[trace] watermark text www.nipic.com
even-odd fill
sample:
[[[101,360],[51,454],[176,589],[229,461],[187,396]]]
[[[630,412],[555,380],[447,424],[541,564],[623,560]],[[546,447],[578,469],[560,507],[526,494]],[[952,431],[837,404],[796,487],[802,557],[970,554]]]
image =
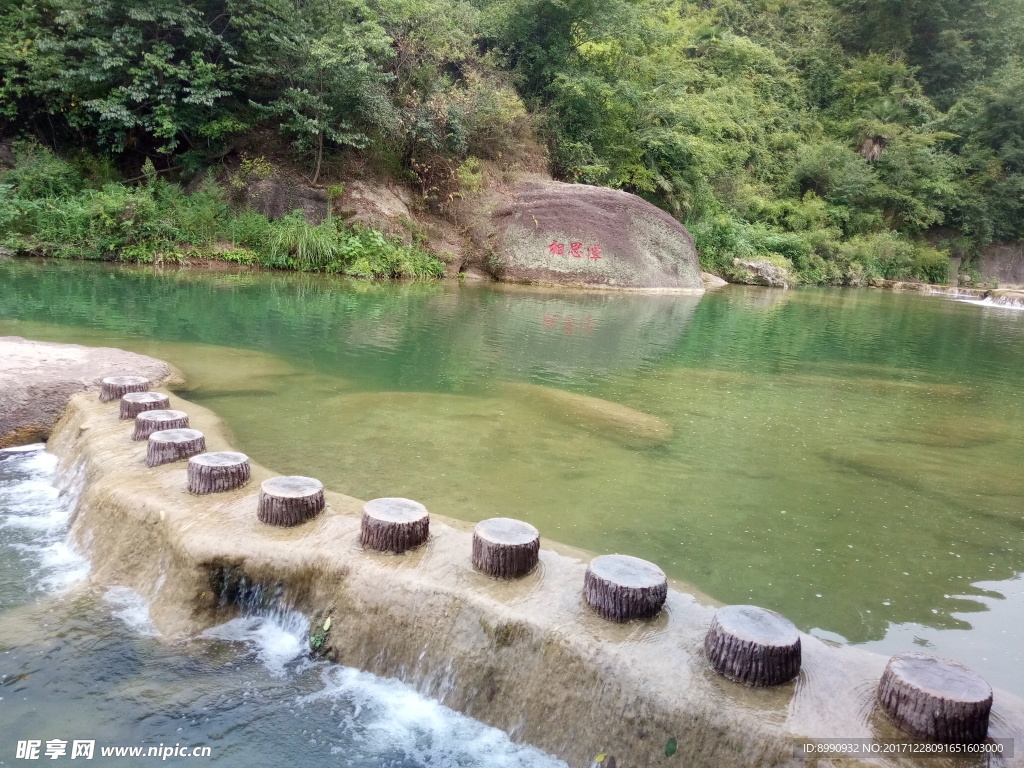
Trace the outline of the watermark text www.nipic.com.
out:
[[[150,758],[165,760],[169,758],[211,757],[211,748],[206,746],[170,745],[161,744],[152,746],[102,746],[97,749],[95,740],[86,740],[41,739],[37,740],[21,740],[17,741],[16,758],[28,760],[48,759],[53,760],[64,758],[89,760],[98,755],[102,757]]]

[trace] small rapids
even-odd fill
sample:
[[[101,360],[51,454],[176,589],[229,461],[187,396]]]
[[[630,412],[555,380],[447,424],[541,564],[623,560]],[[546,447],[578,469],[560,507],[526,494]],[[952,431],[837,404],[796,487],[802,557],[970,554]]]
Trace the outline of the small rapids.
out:
[[[127,587],[113,586],[101,592],[68,589],[86,583],[89,563],[66,542],[68,526],[82,488],[82,477],[75,471],[57,481],[57,459],[37,445],[0,452],[0,743],[13,747],[19,740],[96,740],[97,765],[107,764],[98,752],[102,746],[208,745],[214,764],[275,768],[284,765],[338,764],[358,768],[444,768],[565,767],[564,763],[535,748],[513,743],[505,733],[459,714],[402,683],[308,657],[309,618],[284,604],[279,594],[244,582],[230,596],[241,615],[184,643],[166,643],[152,622],[145,598]],[[189,763],[189,758],[169,758],[168,765]]]
[[[89,564],[66,540],[68,524],[77,504],[84,480],[80,470],[71,473],[63,491],[54,486],[57,469],[57,458],[46,452],[42,443],[0,451],[0,546],[5,550],[3,575],[0,579],[0,593],[4,598],[0,603],[20,602],[29,595],[58,593],[81,581],[88,574]]]
[[[1024,310],[1024,301],[1015,297],[999,296],[994,297],[987,297],[983,299],[958,299],[964,303],[1007,310]]]

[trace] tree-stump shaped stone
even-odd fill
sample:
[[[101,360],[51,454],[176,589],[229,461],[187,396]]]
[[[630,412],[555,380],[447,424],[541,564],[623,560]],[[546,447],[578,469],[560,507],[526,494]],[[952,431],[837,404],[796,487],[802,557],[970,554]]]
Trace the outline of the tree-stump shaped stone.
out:
[[[634,557],[616,554],[596,557],[590,562],[585,576],[584,597],[589,606],[607,620],[622,623],[635,619],[648,619],[658,614],[667,597],[667,579],[665,573],[653,563]]]
[[[718,610],[705,639],[705,651],[714,668],[726,678],[752,686],[770,686],[785,683],[797,676],[801,666],[801,645],[799,632],[793,623],[774,611],[747,605],[733,605]]]
[[[878,702],[898,727],[916,737],[930,739],[944,743],[979,743],[986,738],[994,693],[987,682],[970,669],[956,662],[922,653],[911,652],[894,656],[889,662],[878,686]]]
[[[140,413],[135,417],[135,429],[132,437],[133,441],[147,440],[152,433],[163,430],[189,428],[189,419],[185,412],[178,410],[154,410]]]
[[[150,383],[147,378],[138,376],[116,376],[102,379],[99,400],[105,403],[120,399],[127,393],[148,391]]]
[[[154,392],[132,392],[122,396],[120,406],[120,420],[133,419],[142,412],[167,409],[169,405],[169,399],[167,395]]]
[[[283,527],[295,526],[315,517],[325,509],[324,485],[314,478],[299,476],[283,476],[269,479],[261,484],[258,507],[258,519],[265,524]]]
[[[206,451],[205,437],[201,431],[190,429],[169,429],[153,432],[148,439],[146,465],[153,467],[186,459]]]
[[[250,465],[248,457],[244,453],[226,451],[204,453],[190,458],[187,473],[187,487],[189,492],[198,495],[228,491],[243,487],[250,479]]]
[[[429,515],[427,509],[420,503],[404,498],[382,498],[368,501],[363,507],[360,542],[364,546],[381,552],[392,552],[400,554],[419,546],[427,540],[429,533]]]
[[[526,575],[537,565],[540,545],[540,538],[538,530],[528,523],[508,518],[494,518],[482,521],[475,526],[472,547],[472,562],[475,569],[490,576],[503,579],[512,579]]]

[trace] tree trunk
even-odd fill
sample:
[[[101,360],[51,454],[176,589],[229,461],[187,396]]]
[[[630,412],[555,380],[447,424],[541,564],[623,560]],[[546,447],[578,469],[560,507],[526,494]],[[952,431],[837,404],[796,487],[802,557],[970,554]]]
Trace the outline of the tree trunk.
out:
[[[321,482],[313,478],[301,476],[282,476],[264,481],[261,485],[258,507],[258,518],[263,523],[276,526],[287,527],[298,525],[320,514],[325,508],[324,488]]]
[[[144,377],[134,376],[116,376],[102,379],[101,384],[101,389],[99,397],[100,401],[105,403],[120,399],[124,395],[131,392],[148,392],[150,381]]]
[[[189,461],[187,476],[187,487],[189,492],[198,495],[228,491],[243,487],[250,480],[250,465],[247,455],[236,452],[211,452],[193,456]]]
[[[705,639],[705,651],[715,670],[729,679],[752,686],[771,686],[787,682],[798,675],[801,667],[801,644],[798,630],[789,620],[777,613],[754,606],[736,605],[723,608],[716,613]]]
[[[381,498],[367,502],[363,509],[360,541],[363,546],[379,551],[386,552],[403,553],[424,543],[429,536],[429,513],[423,505],[411,500],[402,498]]]
[[[890,661],[879,683],[878,702],[899,728],[916,737],[930,739],[944,743],[980,743],[986,738],[993,699],[992,689],[980,676],[959,663],[921,653],[912,652],[894,656]]]
[[[540,542],[539,532],[534,526],[521,521],[505,518],[495,518],[479,522],[474,529],[472,549],[472,562],[475,569],[493,577],[505,579],[517,578],[526,575],[537,565]]]
[[[600,615],[607,620],[624,623],[634,619],[650,618],[658,614],[667,596],[667,579],[663,571],[653,563],[625,555],[608,555],[594,558],[589,565],[585,576],[584,597],[587,603]]]
[[[189,428],[189,419],[185,412],[178,410],[155,410],[141,413],[136,416],[135,423],[135,430],[132,436],[132,440],[137,441],[148,439],[152,433],[163,430]]]
[[[324,137],[323,130],[321,130],[318,135],[318,142],[316,152],[316,159],[314,175],[311,182],[314,186],[317,183],[321,167],[323,155],[323,149]]]
[[[149,468],[186,459],[201,453],[206,450],[205,437],[201,431],[190,429],[170,429],[153,432],[148,438],[147,455],[146,463]]]
[[[133,419],[141,412],[166,409],[170,406],[168,395],[154,392],[134,392],[122,395],[120,406],[120,420]]]

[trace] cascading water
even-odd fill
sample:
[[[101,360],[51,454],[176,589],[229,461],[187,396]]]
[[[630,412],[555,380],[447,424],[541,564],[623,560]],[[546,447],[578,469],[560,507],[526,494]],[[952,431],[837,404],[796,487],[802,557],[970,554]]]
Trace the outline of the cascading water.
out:
[[[280,591],[230,576],[225,602],[241,614],[182,645],[164,642],[150,620],[145,598],[127,587],[104,588],[99,594],[87,584],[88,562],[65,542],[82,483],[81,471],[73,468],[58,477],[58,460],[40,445],[0,452],[0,703],[0,765],[16,759],[17,742],[60,740],[95,741],[94,765],[127,765],[126,759],[101,754],[102,749],[139,747],[159,749],[209,747],[211,762],[257,768],[329,763],[365,768],[564,766],[561,762],[532,747],[513,744],[506,734],[452,711],[402,683],[308,657],[309,618],[288,607]],[[171,756],[166,764],[194,763],[194,758]]]
[[[980,299],[964,300],[967,303],[988,307],[993,307],[1012,310],[1024,310],[1024,294],[1019,294],[1015,295],[990,295]]]
[[[58,462],[56,457],[46,452],[42,443],[0,451],[0,545],[7,549],[0,593],[3,605],[16,604],[30,596],[61,591],[80,581],[88,572],[88,562],[65,541],[69,521],[76,507],[84,482],[82,470],[80,465],[67,474],[60,490],[54,484]]]

